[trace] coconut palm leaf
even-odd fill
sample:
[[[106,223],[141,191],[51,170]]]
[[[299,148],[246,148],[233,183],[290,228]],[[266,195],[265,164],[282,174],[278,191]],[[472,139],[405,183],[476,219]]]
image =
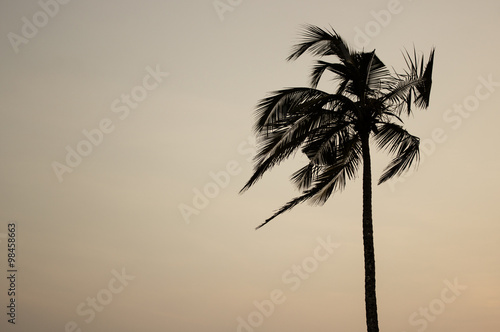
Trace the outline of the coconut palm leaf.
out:
[[[387,149],[391,154],[395,154],[395,157],[386,168],[378,183],[380,184],[388,180],[397,175],[401,175],[406,170],[416,161],[418,164],[419,156],[419,138],[410,134],[401,126],[393,123],[383,123],[379,128],[379,132],[375,136],[376,141],[380,149]]]
[[[303,40],[294,46],[290,55],[286,60],[295,60],[307,52],[315,56],[325,56],[332,55],[337,56],[342,63],[347,63],[352,61],[351,56],[351,52],[349,48],[342,38],[333,30],[330,32],[313,25],[305,25],[302,32]]]

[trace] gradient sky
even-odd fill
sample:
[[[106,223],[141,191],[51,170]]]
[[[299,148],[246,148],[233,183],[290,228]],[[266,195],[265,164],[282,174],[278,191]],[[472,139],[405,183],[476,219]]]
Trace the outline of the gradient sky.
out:
[[[123,331],[212,331],[361,331],[365,330],[360,178],[350,183],[344,192],[334,195],[323,207],[299,206],[258,231],[253,229],[283,203],[297,195],[287,177],[305,161],[302,157],[283,163],[243,196],[237,193],[251,174],[253,110],[258,100],[274,89],[307,85],[312,59],[308,56],[291,63],[285,61],[303,23],[333,28],[357,49],[374,50],[387,65],[403,70],[402,49],[415,47],[427,55],[433,45],[437,47],[430,109],[416,112],[407,122],[407,128],[422,139],[422,161],[417,172],[411,170],[404,179],[374,187],[374,226],[380,330],[388,332],[421,331],[500,331],[500,240],[498,126],[500,119],[500,71],[499,60],[500,2],[491,0],[465,1],[228,1],[130,1],[75,1],[33,0],[0,2],[0,95],[0,257],[2,276],[6,275],[7,223],[17,222],[17,322],[13,327],[2,312],[1,331]],[[375,178],[389,160],[383,152],[373,152]],[[0,307],[8,305],[7,278],[0,278]],[[68,150],[83,150],[85,157],[67,157]],[[192,215],[184,218],[179,209],[190,206]],[[326,249],[320,243],[335,243]],[[198,197],[206,191],[211,198]]]

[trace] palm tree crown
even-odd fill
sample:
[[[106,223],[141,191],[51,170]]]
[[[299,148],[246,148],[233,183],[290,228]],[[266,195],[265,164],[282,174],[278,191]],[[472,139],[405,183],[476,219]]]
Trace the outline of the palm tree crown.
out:
[[[288,88],[276,91],[260,101],[257,106],[255,128],[258,139],[258,150],[255,159],[254,173],[241,191],[245,191],[259,180],[264,173],[300,149],[309,158],[309,163],[294,173],[291,178],[302,194],[288,202],[257,228],[261,227],[282,213],[305,201],[315,204],[323,204],[333,192],[343,188],[347,180],[355,177],[363,160],[363,149],[367,150],[370,137],[374,138],[378,148],[386,150],[394,156],[379,180],[379,184],[407,170],[419,157],[419,138],[408,133],[402,126],[401,114],[411,115],[412,106],[427,108],[429,103],[434,53],[433,49],[426,64],[423,57],[417,57],[416,52],[411,56],[408,52],[404,55],[408,68],[402,73],[391,72],[374,52],[353,51],[334,30],[328,31],[308,24],[304,29],[303,40],[295,46],[287,60],[295,60],[306,52],[319,57],[334,56],[337,62],[317,61],[312,69],[310,87]],[[326,71],[333,73],[338,84],[333,94],[319,90],[316,86]]]

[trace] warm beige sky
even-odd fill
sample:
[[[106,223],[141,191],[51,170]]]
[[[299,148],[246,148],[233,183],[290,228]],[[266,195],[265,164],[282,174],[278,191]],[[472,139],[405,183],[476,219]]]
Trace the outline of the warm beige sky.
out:
[[[473,331],[496,332],[500,330],[500,241],[498,128],[500,97],[499,39],[500,5],[497,1],[277,1],[102,1],[32,0],[0,2],[1,61],[0,118],[0,258],[2,275],[7,275],[7,224],[17,221],[17,326],[8,323],[5,312],[0,321],[0,331],[152,331],[246,331],[361,331],[365,328],[361,220],[361,180],[353,181],[343,193],[334,195],[324,207],[300,206],[258,231],[252,230],[278,207],[297,194],[287,178],[304,160],[299,156],[266,175],[261,182],[242,196],[236,194],[251,174],[253,108],[271,90],[307,84],[312,59],[305,57],[291,64],[285,61],[302,23],[333,27],[354,47],[376,50],[381,59],[398,70],[403,68],[402,49],[414,47],[426,53],[437,46],[431,107],[407,120],[407,128],[422,139],[423,160],[417,172],[411,172],[406,178],[374,188],[374,217],[379,315],[381,331]],[[4,309],[9,302],[7,278],[0,279],[0,303]],[[383,153],[374,154],[374,177],[388,160]]]

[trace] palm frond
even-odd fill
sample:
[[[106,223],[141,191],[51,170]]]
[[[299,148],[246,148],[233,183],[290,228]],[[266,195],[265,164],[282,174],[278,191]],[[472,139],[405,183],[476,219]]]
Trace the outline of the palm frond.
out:
[[[433,48],[430,54],[429,59],[422,74],[420,76],[422,79],[422,84],[417,85],[416,89],[418,92],[417,96],[415,100],[415,104],[419,107],[424,108],[428,108],[430,101],[430,95],[432,83],[432,76],[434,60],[434,55],[435,49]],[[423,68],[423,64],[421,66],[421,71]],[[421,61],[423,62],[423,56]]]
[[[308,137],[313,137],[323,127],[330,126],[340,119],[351,116],[356,106],[350,99],[344,96],[328,94],[318,90],[306,88],[292,88],[278,91],[263,100],[257,108],[257,123],[256,127],[259,147],[256,155],[254,173],[250,179],[239,192],[244,192],[261,178],[265,172],[287,158],[298,149]]]
[[[318,61],[313,67],[311,74],[311,79],[310,83],[312,88],[316,88],[325,71],[327,70],[335,74],[337,79],[344,80],[348,79],[349,74],[348,69],[345,65],[337,63],[331,63],[323,61]]]
[[[400,74],[399,76],[410,85],[412,85],[408,92],[405,100],[407,104],[407,112],[410,113],[412,94],[413,96],[413,104],[421,108],[428,108],[430,101],[430,95],[432,84],[432,77],[435,49],[433,48],[430,53],[427,63],[424,66],[424,56],[418,57],[415,48],[412,56],[406,51],[404,58],[408,68],[405,70],[405,74]]]
[[[312,112],[297,119],[290,125],[261,132],[258,141],[258,148],[256,156],[254,158],[255,162],[254,173],[246,184],[240,191],[240,193],[246,191],[262,177],[264,173],[293,154],[314,131],[314,127],[319,123],[323,110],[318,108],[315,112]]]
[[[350,124],[346,122],[341,122],[331,125],[325,130],[319,130],[314,134],[307,138],[302,147],[302,152],[309,158],[310,162],[304,167],[300,169],[292,175],[291,180],[300,190],[308,189],[313,182],[319,177],[321,169],[328,165],[338,164],[340,160],[346,161],[346,154],[344,150],[348,139],[348,127]]]
[[[291,181],[296,185],[299,190],[304,190],[310,188],[312,183],[313,183],[315,178],[317,178],[319,170],[322,166],[318,165],[311,161],[306,165],[301,168],[292,174]]]
[[[351,139],[347,145],[343,146],[346,154],[343,158],[341,158],[333,165],[320,166],[317,177],[311,188],[307,189],[302,195],[293,199],[284,205],[279,209],[269,218],[259,225],[256,229],[260,228],[278,216],[299,204],[309,200],[312,204],[321,205],[326,202],[333,192],[340,190],[344,188],[347,180],[355,177],[361,161],[361,141],[357,135]]]
[[[374,50],[371,56],[370,54],[370,58],[369,64],[366,71],[366,78],[365,82],[366,88],[373,97],[385,90],[389,89],[393,86],[395,78],[391,74],[389,70],[381,60],[375,55],[375,51]]]
[[[344,143],[350,139],[349,128],[353,124],[348,121],[338,120],[334,123],[330,123],[324,130],[319,130],[315,133],[307,138],[302,147],[302,151],[309,159],[309,160],[315,164],[322,165],[332,164],[337,160],[337,156],[340,148]]]
[[[328,109],[323,108],[324,104],[330,104],[336,96],[328,96],[329,98],[322,97],[317,100],[312,100],[306,103],[297,105],[300,110],[286,113],[284,119],[275,120],[261,129],[258,135],[258,148],[256,156],[254,158],[255,164],[254,173],[250,179],[240,191],[243,192],[257,182],[263,175],[268,170],[287,158],[299,148],[308,137],[314,136],[317,131],[322,129],[323,123],[329,123],[335,114]]]
[[[393,86],[381,99],[384,102],[389,102],[397,115],[401,115],[405,111],[407,115],[410,115],[412,111],[412,94],[415,94],[414,90],[423,83],[423,79],[418,77],[410,76],[404,76],[404,77],[400,75],[399,79],[397,81]]]
[[[388,150],[392,154],[396,155],[394,158],[385,169],[378,183],[379,185],[397,175],[401,175],[406,170],[415,162],[418,164],[419,158],[419,138],[410,134],[402,127],[393,123],[385,123],[379,126],[378,134],[374,135],[379,148]]]
[[[277,124],[281,120],[290,115],[290,113],[297,110],[297,106],[304,104],[309,101],[313,101],[328,97],[328,93],[315,89],[303,87],[298,88],[289,88],[276,91],[269,96],[261,100],[258,104],[255,112],[256,116],[255,129],[256,132],[260,132],[266,126]]]
[[[305,25],[302,31],[303,40],[294,46],[290,55],[287,59],[288,61],[295,60],[305,53],[308,52],[315,56],[323,56],[334,55],[338,57],[341,62],[345,63],[351,61],[351,52],[349,48],[342,38],[333,30],[330,32],[313,25]]]

